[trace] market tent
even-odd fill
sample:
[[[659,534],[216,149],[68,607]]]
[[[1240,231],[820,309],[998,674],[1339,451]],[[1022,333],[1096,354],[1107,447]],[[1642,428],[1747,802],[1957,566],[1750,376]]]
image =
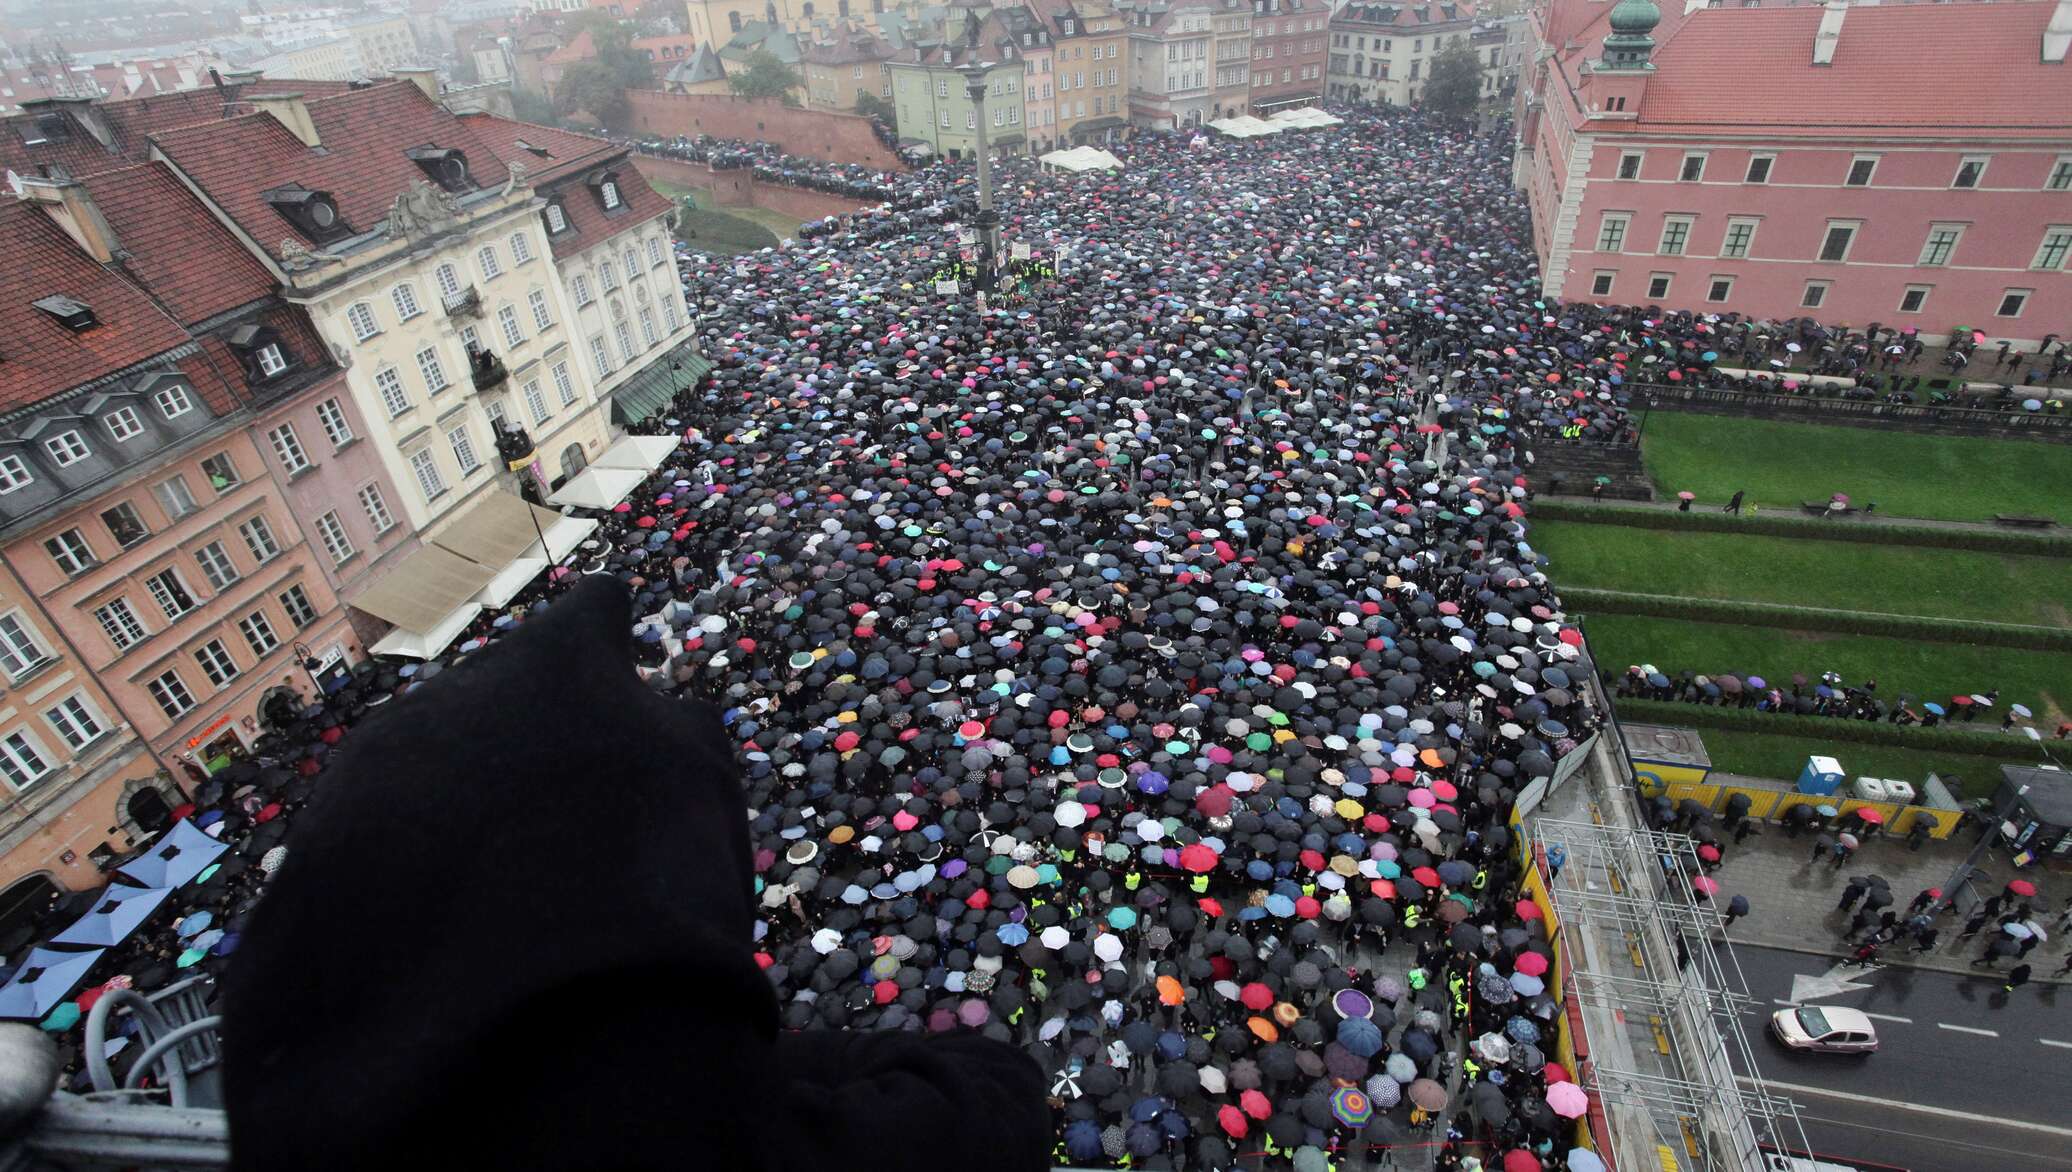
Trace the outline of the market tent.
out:
[[[0,986],[0,1018],[23,1019],[39,1019],[65,999],[106,950],[101,949],[79,952],[67,952],[38,948],[24,958],[11,980]]]
[[[1270,116],[1270,121],[1298,128],[1318,128],[1339,125],[1343,120],[1317,107],[1310,106],[1284,109],[1276,112]]]
[[[136,887],[110,885],[92,910],[51,938],[50,943],[77,946],[107,946],[119,943],[139,927],[173,891],[168,887]]]
[[[501,607],[525,589],[531,581],[550,567],[550,561],[541,554],[540,544],[536,541],[531,550],[524,556],[519,557],[496,574],[475,597],[475,601],[489,608]]]
[[[496,571],[435,544],[419,548],[347,602],[352,607],[392,624],[396,629],[368,649],[374,655],[391,654],[430,659],[444,649],[482,608],[474,597],[496,577]]]
[[[642,472],[628,468],[610,468],[593,465],[569,480],[548,498],[548,503],[557,506],[573,506],[602,509],[609,508],[624,500],[646,478]]]
[[[625,436],[615,443],[601,456],[590,464],[590,468],[633,469],[647,474],[657,470],[681,444],[682,439],[672,434],[659,436]]]
[[[171,827],[144,853],[117,868],[117,873],[147,888],[176,888],[191,880],[228,849],[227,845],[209,836],[187,819],[182,819]]]
[[[546,528],[560,519],[560,515],[531,505],[515,494],[492,490],[484,494],[460,516],[429,539],[434,544],[484,566],[499,574],[523,557],[538,543]]]
[[[545,553],[550,560],[558,563],[600,526],[598,520],[563,515],[545,530],[546,546]],[[533,552],[539,552],[536,545]]]
[[[1094,170],[1107,170],[1120,169],[1124,164],[1110,152],[1090,146],[1083,145],[1073,148],[1055,151],[1043,156],[1039,160],[1043,165],[1077,173]]]

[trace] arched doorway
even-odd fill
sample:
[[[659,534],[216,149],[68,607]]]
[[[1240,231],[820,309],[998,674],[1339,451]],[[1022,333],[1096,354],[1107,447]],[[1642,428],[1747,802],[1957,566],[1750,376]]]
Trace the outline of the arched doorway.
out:
[[[155,788],[141,788],[129,795],[125,805],[125,811],[129,819],[148,833],[156,834],[172,823],[171,809],[163,794]]]
[[[561,454],[560,460],[561,474],[564,481],[583,471],[587,465],[587,456],[582,444],[577,441],[566,446]]]

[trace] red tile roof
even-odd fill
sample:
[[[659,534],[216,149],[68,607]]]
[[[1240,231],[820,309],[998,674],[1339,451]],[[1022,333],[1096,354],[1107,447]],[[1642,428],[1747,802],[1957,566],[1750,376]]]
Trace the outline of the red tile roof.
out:
[[[644,177],[628,163],[619,169],[617,179],[624,204],[623,210],[608,214],[604,212],[592,189],[578,178],[572,177],[551,186],[544,194],[556,192],[564,194],[563,205],[571,230],[552,238],[553,255],[561,258],[585,251],[629,230],[646,224],[671,210],[671,202],[648,185]]]
[[[426,175],[405,153],[410,147],[429,144],[462,150],[475,183],[484,188],[501,187],[510,172],[491,145],[409,81],[397,81],[306,102],[322,147],[308,148],[270,113],[256,113],[154,135],[153,140],[168,158],[255,239],[277,256],[280,241],[295,234],[290,224],[263,201],[260,193],[292,182],[332,195],[346,224],[359,233],[371,230],[386,217],[396,198]]]
[[[39,115],[67,110],[68,106],[45,107],[0,119],[0,168],[35,175],[43,165],[55,164],[76,178],[147,160],[149,152],[148,135],[168,129],[216,120],[252,109],[247,103],[226,103],[223,92],[210,85],[201,88],[122,101],[94,102],[89,109],[105,122],[112,141],[104,147],[88,128],[67,115],[70,131],[65,141],[37,144]],[[346,83],[267,79],[244,85],[238,92],[241,96],[299,91],[312,98],[344,91]]]
[[[0,239],[6,239],[9,263],[0,267],[0,411],[13,410],[182,346],[191,336],[126,279],[94,262],[40,207],[10,200],[0,204]],[[92,308],[99,324],[76,334],[31,304],[54,293],[81,301]]]
[[[563,194],[563,206],[571,229],[552,239],[557,258],[581,252],[670,210],[670,205],[629,162],[627,147],[606,140],[485,114],[464,116],[468,128],[505,158],[523,166],[529,180],[542,195]],[[616,169],[624,211],[606,215],[583,178],[607,164]],[[548,150],[550,157],[542,159],[517,144],[521,142]]]
[[[598,55],[589,30],[578,32],[571,40],[544,58],[545,63],[566,65],[588,60]]]
[[[462,115],[461,121],[481,140],[488,143],[504,160],[521,164],[531,182],[543,184],[574,172],[587,169],[611,157],[628,153],[625,146],[609,140],[487,114]],[[544,149],[547,153],[544,158],[527,147]]]
[[[105,172],[86,181],[86,186],[128,256],[124,266],[136,280],[169,306],[182,323],[191,326],[216,315],[268,296],[278,288],[270,273],[250,253],[161,162]]]
[[[1655,74],[1649,79],[1634,131],[1668,126],[1820,133],[1874,129],[1990,132],[2027,137],[2072,138],[2072,65],[2041,62],[2041,42],[2054,2],[2009,2],[1848,7],[1832,65],[1814,66],[1811,54],[1822,8],[1703,9],[1690,13],[1654,53]]]

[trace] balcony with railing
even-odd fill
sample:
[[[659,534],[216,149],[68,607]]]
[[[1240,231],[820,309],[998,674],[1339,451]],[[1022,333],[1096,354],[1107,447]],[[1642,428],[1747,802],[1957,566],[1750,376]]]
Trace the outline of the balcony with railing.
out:
[[[501,359],[494,353],[486,349],[471,348],[469,352],[470,375],[474,388],[478,393],[490,391],[504,384],[509,379],[509,371]]]
[[[443,297],[443,306],[448,317],[457,318],[480,318],[482,314],[481,298],[478,288],[471,284]]]

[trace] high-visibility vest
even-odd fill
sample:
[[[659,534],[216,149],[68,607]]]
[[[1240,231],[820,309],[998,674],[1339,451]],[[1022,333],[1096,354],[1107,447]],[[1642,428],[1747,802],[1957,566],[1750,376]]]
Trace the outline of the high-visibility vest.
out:
[[[1487,880],[1487,875],[1486,870],[1478,870],[1475,875],[1471,883],[1471,888],[1476,891],[1481,891],[1486,886]]]
[[[1125,874],[1124,881],[1126,890],[1131,891],[1137,890],[1141,881],[1141,876],[1137,871],[1133,870]]]
[[[1209,888],[1209,880],[1207,875],[1197,874],[1190,880],[1190,886],[1195,894],[1205,894]]]
[[[1419,909],[1415,904],[1405,909],[1402,918],[1403,926],[1407,929],[1413,929],[1418,926],[1421,918]]]

